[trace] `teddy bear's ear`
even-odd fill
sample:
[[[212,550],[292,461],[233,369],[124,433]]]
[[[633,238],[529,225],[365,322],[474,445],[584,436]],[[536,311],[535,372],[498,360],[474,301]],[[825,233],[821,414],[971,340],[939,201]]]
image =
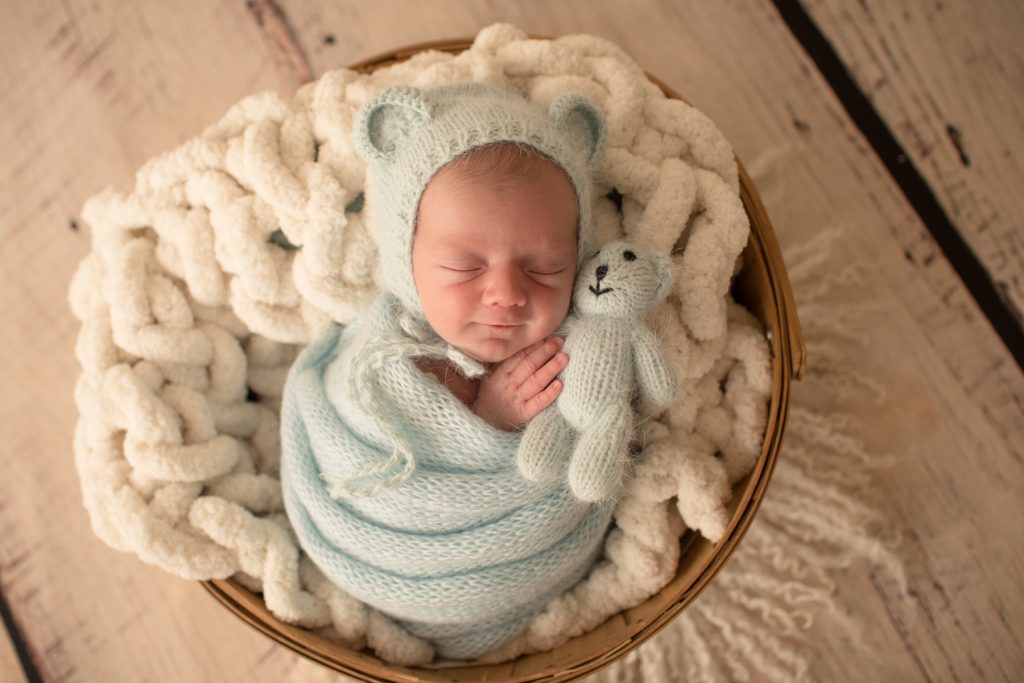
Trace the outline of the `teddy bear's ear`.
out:
[[[389,159],[411,133],[428,122],[432,115],[432,108],[421,90],[410,86],[395,86],[386,89],[377,95],[359,111],[354,127],[354,141],[356,150],[365,161],[379,163]]]
[[[656,274],[658,278],[658,286],[655,301],[660,302],[669,292],[673,283],[673,266],[671,258],[664,254],[656,253],[651,255],[655,268]]]
[[[592,170],[599,162],[604,145],[605,129],[605,121],[602,113],[581,95],[570,93],[557,96],[551,103],[548,111],[549,117],[568,133],[575,143],[585,150],[588,165]]]

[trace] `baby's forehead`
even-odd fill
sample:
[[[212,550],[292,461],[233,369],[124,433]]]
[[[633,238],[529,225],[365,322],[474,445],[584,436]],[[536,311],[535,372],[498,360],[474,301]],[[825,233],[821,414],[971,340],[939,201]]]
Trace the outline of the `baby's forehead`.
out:
[[[428,227],[432,242],[447,249],[469,248],[488,244],[493,237],[479,229],[483,224],[504,219],[519,221],[529,235],[522,235],[521,251],[564,250],[568,246],[575,250],[578,228],[578,204],[574,187],[562,168],[532,148],[512,143],[502,143],[478,148],[457,158],[434,174],[421,195],[413,239],[419,237],[420,229]],[[548,226],[549,232],[539,234],[530,227]]]
[[[460,234],[454,232],[437,235],[422,246],[426,249],[451,253],[484,254],[508,246],[506,241],[497,238],[485,232],[475,234],[472,240],[466,240]],[[516,253],[540,256],[562,257],[575,255],[575,244],[553,238],[542,240],[534,239],[516,243]]]
[[[553,160],[534,148],[524,144],[513,142],[498,142],[480,146],[458,156],[445,165],[439,172],[454,175],[465,180],[476,178],[486,178],[490,180],[513,179],[526,177],[542,169],[554,169],[563,174],[571,187],[571,181],[563,169]]]

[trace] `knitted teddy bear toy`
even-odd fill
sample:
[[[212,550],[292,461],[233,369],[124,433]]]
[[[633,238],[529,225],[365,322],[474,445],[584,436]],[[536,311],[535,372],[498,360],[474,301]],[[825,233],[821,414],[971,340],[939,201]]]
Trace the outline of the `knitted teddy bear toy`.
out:
[[[568,465],[568,485],[576,497],[585,502],[611,499],[618,493],[628,459],[628,450],[634,427],[632,400],[636,391],[658,411],[673,402],[677,380],[660,350],[654,334],[643,324],[641,316],[665,297],[672,283],[671,261],[663,254],[641,252],[623,240],[608,243],[580,269],[574,294],[574,315],[568,322],[564,349],[571,361],[561,375],[564,387],[555,403],[536,416],[526,427],[516,456],[520,472],[531,481],[551,481],[560,476],[566,463],[559,461],[559,455],[572,451]]]

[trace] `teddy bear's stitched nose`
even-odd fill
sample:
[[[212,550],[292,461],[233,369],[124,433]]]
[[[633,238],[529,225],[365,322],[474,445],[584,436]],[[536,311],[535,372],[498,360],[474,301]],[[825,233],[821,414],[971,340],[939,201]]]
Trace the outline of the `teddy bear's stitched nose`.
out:
[[[608,271],[608,265],[599,265],[596,270],[596,275],[598,282],[605,277]]]

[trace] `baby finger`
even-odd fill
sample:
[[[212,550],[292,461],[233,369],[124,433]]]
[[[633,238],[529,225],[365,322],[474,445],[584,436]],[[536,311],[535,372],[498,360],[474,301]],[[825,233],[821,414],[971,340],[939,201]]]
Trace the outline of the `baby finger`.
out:
[[[537,393],[548,387],[555,378],[567,365],[569,358],[565,353],[558,353],[535,372],[527,378],[526,382],[524,382],[523,387]]]
[[[510,378],[512,385],[517,387],[522,385],[535,373],[541,370],[545,365],[564,343],[562,339],[556,336],[552,336],[540,344],[529,347],[529,351],[514,369],[510,372]],[[541,390],[547,382],[536,389]]]
[[[524,407],[525,414],[524,418],[525,422],[530,420],[554,402],[561,391],[563,386],[561,380],[554,380],[542,391],[525,402]]]

